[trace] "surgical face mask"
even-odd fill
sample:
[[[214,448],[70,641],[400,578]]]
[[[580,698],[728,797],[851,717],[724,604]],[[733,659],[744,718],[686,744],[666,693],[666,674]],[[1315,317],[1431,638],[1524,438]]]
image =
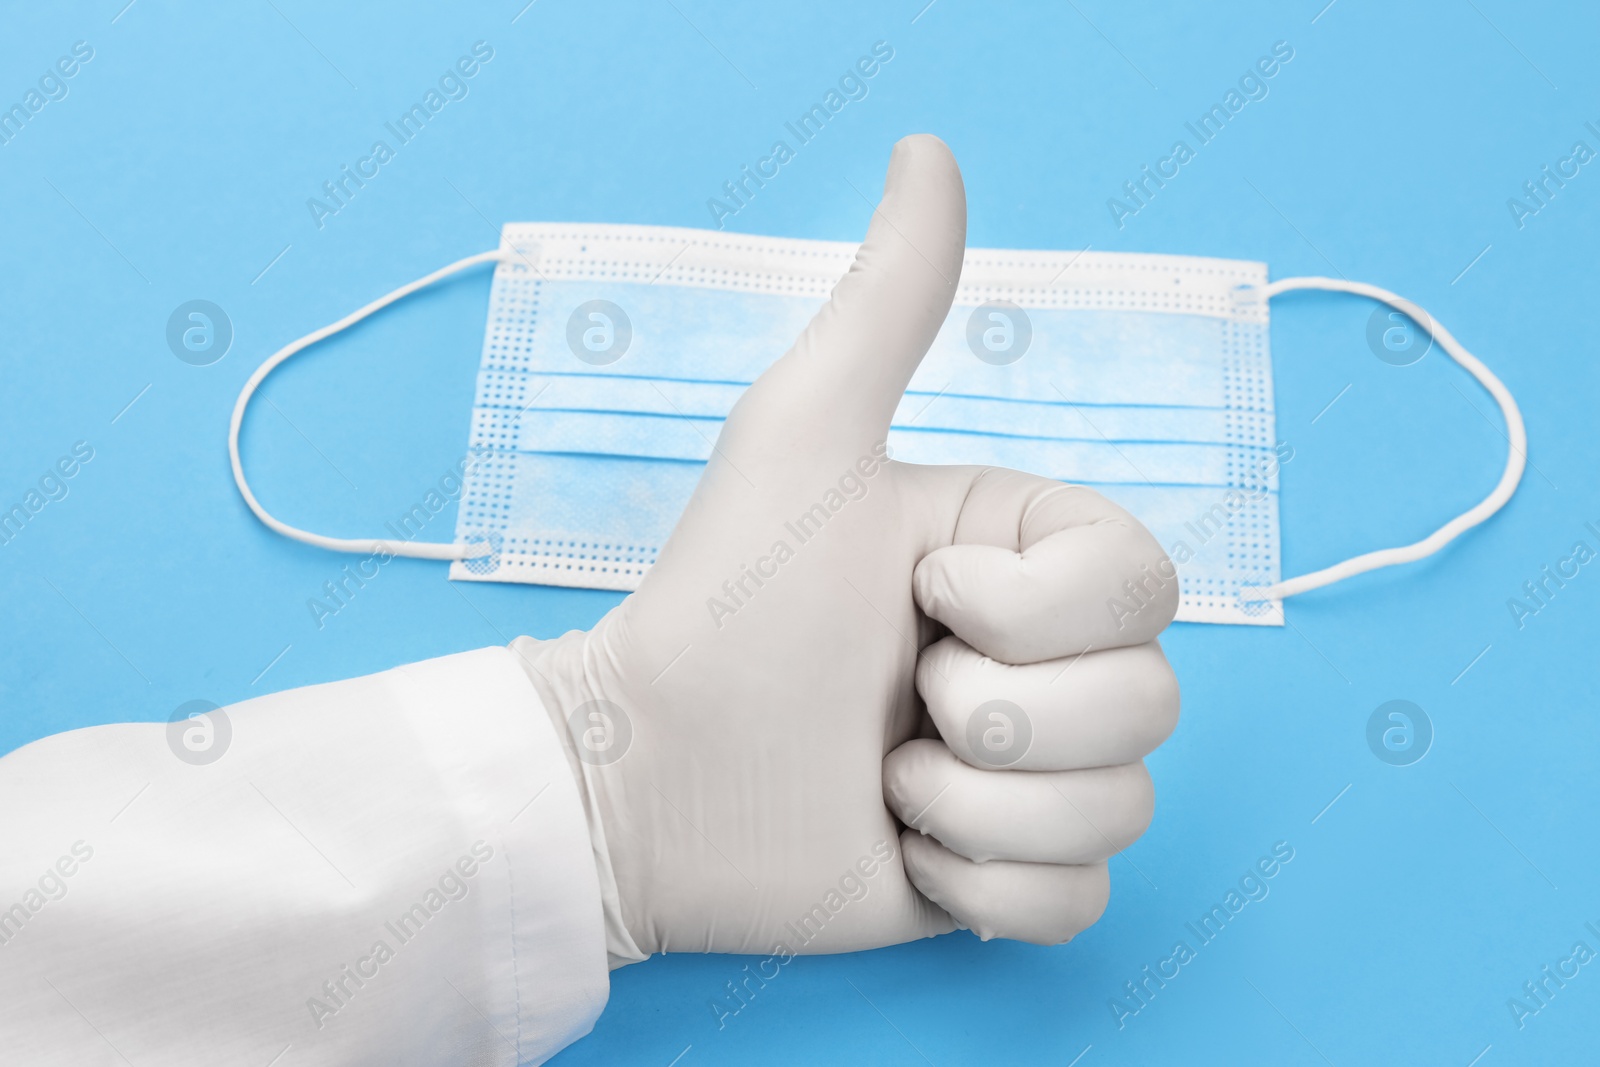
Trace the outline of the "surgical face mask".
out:
[[[1094,488],[1138,516],[1166,548],[1180,575],[1179,621],[1282,625],[1281,599],[1371,569],[1425,557],[1498,510],[1514,491],[1525,461],[1525,434],[1516,404],[1497,378],[1418,306],[1376,287],[1326,278],[1268,280],[1262,263],[1177,256],[968,249],[953,308],[894,415],[887,442],[890,457],[910,463],[1002,465]],[[637,588],[684,510],[734,400],[793,342],[849,267],[857,245],[642,226],[513,223],[504,228],[501,249],[460,260],[277,352],[249,380],[235,408],[230,440],[236,482],[253,512],[278,532],[332,549],[452,560],[451,578],[627,590]],[[1280,582],[1279,469],[1294,453],[1275,433],[1267,300],[1290,289],[1328,289],[1368,296],[1411,318],[1495,397],[1506,417],[1511,450],[1502,480],[1483,502],[1416,544],[1367,554],[1300,578]],[[250,394],[272,369],[294,353],[439,278],[491,261],[496,265],[468,445],[479,458],[468,472],[453,545],[329,538],[295,529],[269,515],[249,491],[238,454],[238,433]]]

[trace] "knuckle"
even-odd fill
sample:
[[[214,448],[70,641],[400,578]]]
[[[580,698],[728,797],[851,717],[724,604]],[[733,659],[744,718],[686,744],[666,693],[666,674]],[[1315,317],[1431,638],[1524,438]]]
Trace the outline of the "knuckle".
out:
[[[1129,790],[1126,811],[1126,831],[1119,843],[1119,848],[1124,848],[1133,843],[1147,831],[1153,819],[1155,807],[1155,794],[1152,779],[1142,760],[1130,765]]]
[[[1080,928],[1084,929],[1099,921],[1108,905],[1110,896],[1110,885],[1109,868],[1106,863],[1095,864],[1085,887],[1085,920]]]
[[[1180,690],[1176,674],[1157,642],[1152,640],[1145,647],[1144,662],[1137,666],[1144,712],[1140,740],[1143,747],[1141,754],[1147,754],[1165,741],[1176,728],[1180,712]]]

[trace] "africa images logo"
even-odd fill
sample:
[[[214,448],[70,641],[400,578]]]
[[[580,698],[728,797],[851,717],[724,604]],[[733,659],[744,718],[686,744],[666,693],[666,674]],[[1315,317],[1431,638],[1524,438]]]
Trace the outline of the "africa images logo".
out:
[[[471,845],[469,851],[444,869],[436,881],[428,886],[393,918],[383,923],[385,935],[377,938],[367,953],[350,964],[345,964],[324,983],[318,993],[307,998],[306,1006],[317,1029],[322,1029],[330,1019],[347,1007],[360,991],[377,978],[403,947],[420,936],[426,926],[450,904],[463,900],[470,894],[474,877],[495,855],[494,848],[481,839]]]
[[[399,149],[419,136],[432,118],[442,112],[449,103],[465,100],[471,91],[469,83],[495,56],[495,49],[485,41],[479,40],[472,45],[470,55],[462,55],[437,78],[436,87],[429,87],[421,98],[392,121],[385,122],[384,127],[394,144],[383,138],[374,141],[368,153],[356,161],[354,169],[348,164],[342,164],[334,178],[323,183],[320,197],[307,198],[306,207],[318,231],[325,228],[327,219],[340,213],[369,182],[377,178],[382,168],[396,158]]]
[[[1186,936],[1177,940],[1166,957],[1143,967],[1136,979],[1124,982],[1123,992],[1109,999],[1108,1006],[1119,1030],[1126,1028],[1127,1021],[1149,1007],[1161,990],[1181,975],[1182,969],[1198,958],[1201,949],[1213,942],[1249,904],[1263,902],[1270,893],[1270,883],[1295,857],[1295,849],[1288,841],[1277,841],[1269,854],[1260,856],[1227,891],[1220,902],[1214,904],[1196,920],[1185,923]]]
[[[1157,160],[1153,168],[1148,164],[1142,165],[1138,176],[1123,183],[1122,192],[1125,199],[1110,196],[1105,203],[1111,220],[1119,231],[1125,228],[1126,220],[1141,212],[1168,183],[1179,176],[1183,167],[1198,157],[1199,150],[1212,142],[1249,103],[1264,101],[1270,93],[1269,83],[1295,56],[1295,50],[1289,42],[1281,39],[1272,45],[1271,54],[1261,56],[1237,79],[1237,88],[1228,87],[1219,103],[1215,103],[1195,120],[1183,124],[1195,143],[1192,148],[1187,139],[1176,139],[1167,154]]]
[[[716,197],[709,198],[706,205],[715,229],[723,229],[727,219],[741,212],[765,185],[779,176],[782,167],[796,158],[798,150],[819,136],[830,120],[844,110],[849,102],[865,100],[870,90],[869,82],[895,57],[895,49],[884,39],[872,44],[871,54],[862,56],[837,79],[836,87],[829,87],[820,101],[814,103],[794,120],[784,122],[784,130],[795,140],[793,147],[783,138],[774,141],[768,154],[758,159],[753,168],[748,164],[742,165],[737,176],[722,185],[726,200]]]

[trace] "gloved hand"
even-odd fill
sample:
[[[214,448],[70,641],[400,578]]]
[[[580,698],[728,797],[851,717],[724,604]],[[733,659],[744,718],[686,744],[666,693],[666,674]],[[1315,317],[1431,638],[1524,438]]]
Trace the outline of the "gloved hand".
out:
[[[1089,490],[999,468],[914,466],[883,458],[891,414],[950,308],[965,252],[965,197],[959,170],[943,142],[923,134],[895,146],[882,201],[850,271],[796,343],[736,403],[687,511],[639,589],[586,633],[515,644],[553,715],[576,723],[569,737],[604,830],[624,925],[642,951],[835,952],[887,945],[962,929],[1049,945],[1067,940],[1100,917],[1109,896],[1107,859],[1142,833],[1153,813],[1153,790],[1141,759],[1173,730],[1179,705],[1175,679],[1155,639],[1176,613],[1177,583],[1151,579],[1166,557],[1154,538],[1128,513]],[[1119,619],[1107,600],[1127,597],[1132,582],[1146,606]]]

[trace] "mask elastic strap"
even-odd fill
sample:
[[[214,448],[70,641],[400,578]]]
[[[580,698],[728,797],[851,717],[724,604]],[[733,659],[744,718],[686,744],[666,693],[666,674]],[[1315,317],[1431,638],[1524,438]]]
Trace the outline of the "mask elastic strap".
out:
[[[281,364],[304,349],[342,331],[392,303],[440,280],[485,262],[500,262],[516,255],[512,250],[497,249],[464,258],[395,290],[337,321],[284,346],[258,367],[242,388],[233,410],[229,432],[229,450],[234,480],[245,502],[260,521],[280,534],[324,549],[361,554],[386,553],[393,556],[435,560],[459,560],[488,555],[493,549],[487,542],[468,546],[430,542],[411,542],[327,537],[288,525],[267,512],[257,499],[248,484],[242,465],[239,440],[243,418],[252,395],[269,374]]]
[[[1449,356],[1477,380],[1498,404],[1506,423],[1509,448],[1505,470],[1492,492],[1474,507],[1456,517],[1424,539],[1413,544],[1366,553],[1312,573],[1246,592],[1247,600],[1282,599],[1325,586],[1379,568],[1416,561],[1438,552],[1459,535],[1491,517],[1511,499],[1525,469],[1526,435],[1523,419],[1513,396],[1503,383],[1423,308],[1393,293],[1373,285],[1323,277],[1292,277],[1272,282],[1258,290],[1262,301],[1291,290],[1310,289],[1350,293],[1374,299],[1400,311],[1427,330]]]

